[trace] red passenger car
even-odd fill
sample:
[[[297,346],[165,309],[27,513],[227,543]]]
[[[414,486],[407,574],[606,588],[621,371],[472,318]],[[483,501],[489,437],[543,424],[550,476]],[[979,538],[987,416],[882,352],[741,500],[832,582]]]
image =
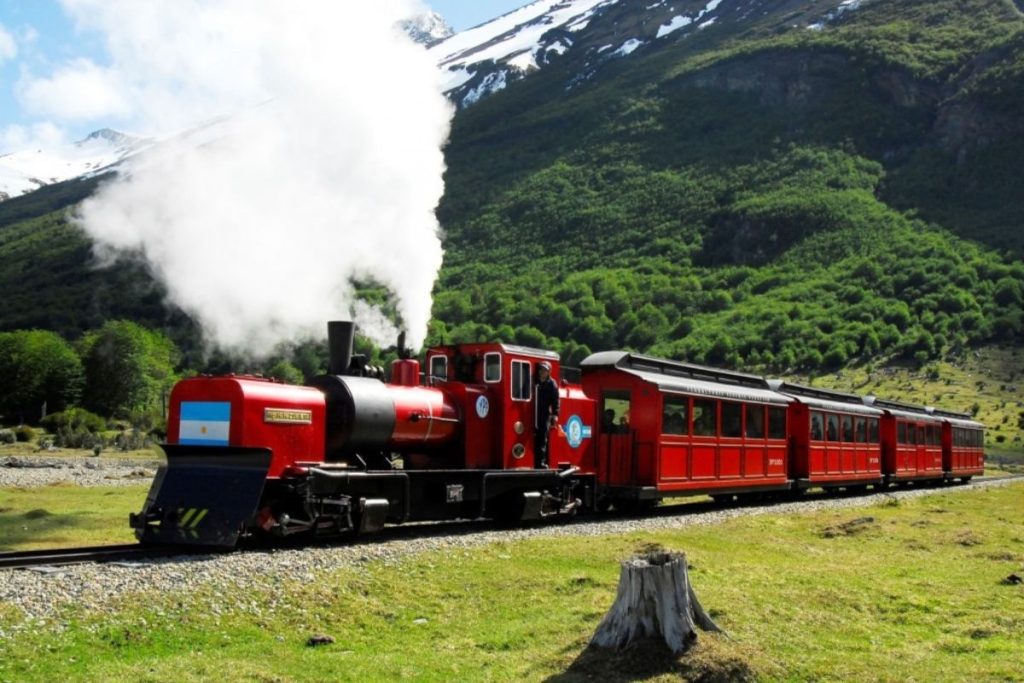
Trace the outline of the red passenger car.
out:
[[[860,396],[777,381],[769,382],[773,389],[794,398],[789,408],[790,438],[790,475],[795,487],[803,489],[815,486],[831,488],[877,485],[883,484],[881,463],[882,457],[880,422],[882,411],[864,404]]]
[[[934,416],[942,420],[942,437],[943,467],[946,479],[960,479],[966,483],[971,477],[984,475],[984,425],[974,420],[967,414],[935,409],[931,411]]]
[[[584,391],[598,402],[598,483],[607,497],[621,507],[631,501],[655,500],[665,497],[706,493],[719,496],[790,488],[787,475],[787,406],[792,399],[771,390],[761,377],[616,351],[595,354],[582,361]]]
[[[864,398],[864,403],[882,411],[881,428],[883,464],[883,474],[887,483],[896,482],[943,480],[942,424],[941,420],[929,414],[924,407],[895,401],[883,400],[869,396]]]

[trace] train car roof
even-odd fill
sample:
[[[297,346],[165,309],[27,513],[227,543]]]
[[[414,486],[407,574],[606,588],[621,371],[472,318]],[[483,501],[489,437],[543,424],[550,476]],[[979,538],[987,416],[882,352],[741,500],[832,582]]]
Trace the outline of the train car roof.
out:
[[[775,391],[792,397],[799,402],[815,408],[876,416],[882,415],[884,411],[865,404],[860,395],[819,388],[774,379],[768,381],[769,386]]]
[[[791,402],[791,398],[772,390],[765,379],[760,376],[687,363],[655,358],[622,351],[609,351],[593,354],[582,361],[581,369],[584,373],[601,369],[614,369],[622,371],[656,385],[660,391],[688,393],[728,399],[785,405]]]
[[[922,406],[889,399],[881,399],[869,394],[863,398],[864,403],[877,408],[888,414],[899,417],[916,420],[931,421],[940,421],[940,419],[934,416],[926,407]]]
[[[974,420],[970,414],[934,408],[927,408],[928,412],[934,416],[955,426],[966,428],[984,428],[984,424]]]

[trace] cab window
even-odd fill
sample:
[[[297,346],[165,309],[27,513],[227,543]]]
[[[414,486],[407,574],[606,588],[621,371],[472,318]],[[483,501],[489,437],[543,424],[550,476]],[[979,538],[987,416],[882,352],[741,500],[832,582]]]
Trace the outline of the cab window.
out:
[[[501,353],[492,352],[484,355],[484,381],[487,383],[496,383],[501,381]]]
[[[531,367],[530,362],[513,360],[511,366],[512,371],[511,394],[513,400],[526,401],[530,401],[532,394]]]
[[[429,373],[432,378],[443,381],[447,380],[448,372],[448,358],[443,355],[436,355],[431,357],[429,365]]]
[[[630,407],[630,393],[626,391],[609,391],[603,394],[601,420],[602,434],[628,433],[629,429]]]
[[[662,433],[668,435],[685,435],[688,431],[688,399],[685,397],[673,396],[665,396],[663,400]]]

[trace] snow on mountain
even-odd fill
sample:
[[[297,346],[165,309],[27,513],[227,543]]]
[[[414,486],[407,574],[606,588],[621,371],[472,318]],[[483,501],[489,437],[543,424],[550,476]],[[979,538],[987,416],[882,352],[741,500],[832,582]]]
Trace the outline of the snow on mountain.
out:
[[[109,129],[103,129],[92,133],[80,141],[50,149],[32,149],[0,154],[0,201],[16,197],[47,185],[102,171],[150,146],[151,140],[131,136]]]
[[[780,24],[799,25],[819,30],[848,11],[857,9],[871,0],[673,0],[537,0],[522,7],[476,27],[457,33],[428,47],[443,72],[443,86],[446,93],[460,108],[468,107],[565,55],[579,57],[572,67],[578,71],[568,80],[568,89],[592,78],[603,64],[627,57],[638,50],[648,50],[675,40],[684,40],[694,32],[723,24],[762,20],[773,15]]]
[[[401,22],[400,26],[415,42],[430,46],[453,36],[455,32],[442,16],[436,12],[427,12]]]

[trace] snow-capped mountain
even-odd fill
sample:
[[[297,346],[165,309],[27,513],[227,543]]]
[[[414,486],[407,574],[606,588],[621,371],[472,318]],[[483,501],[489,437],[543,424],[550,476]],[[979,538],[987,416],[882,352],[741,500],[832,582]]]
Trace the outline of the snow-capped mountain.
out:
[[[427,12],[401,22],[401,27],[415,42],[430,46],[451,37],[455,32],[442,16],[436,12]]]
[[[752,20],[774,15],[787,25],[818,30],[869,0],[825,0],[809,3],[805,0],[538,0],[488,22],[457,34],[430,46],[443,72],[445,93],[460,107],[470,106],[532,72],[568,55],[578,59],[578,71],[568,86],[592,78],[601,64],[669,41],[680,40],[712,26]]]
[[[47,185],[103,171],[153,144],[149,139],[134,137],[109,129],[102,129],[92,133],[82,140],[50,149],[28,149],[0,155],[0,201],[26,194]]]

